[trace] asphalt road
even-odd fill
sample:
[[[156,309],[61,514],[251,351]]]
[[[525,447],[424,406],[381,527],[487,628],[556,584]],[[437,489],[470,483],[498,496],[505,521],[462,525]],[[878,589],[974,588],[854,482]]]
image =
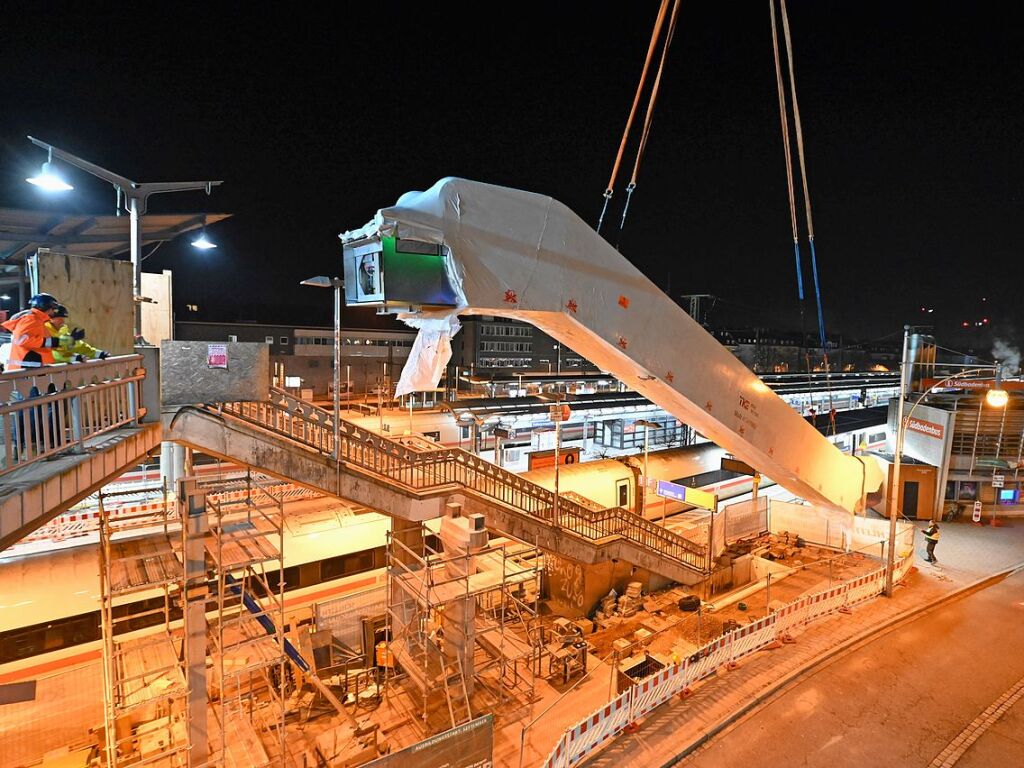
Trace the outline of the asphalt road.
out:
[[[1024,677],[1024,571],[930,611],[836,659],[816,673],[796,682],[679,764],[691,768],[717,768],[723,765],[850,768],[928,766],[977,716]],[[1024,701],[1022,697],[973,744],[956,763],[957,768],[998,768],[1024,765]]]

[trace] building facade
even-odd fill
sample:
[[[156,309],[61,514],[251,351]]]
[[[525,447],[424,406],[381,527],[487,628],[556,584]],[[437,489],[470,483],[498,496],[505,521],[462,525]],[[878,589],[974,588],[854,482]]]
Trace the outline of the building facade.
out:
[[[462,329],[453,339],[453,364],[459,368],[460,375],[481,376],[491,373],[498,375],[514,374],[527,371],[541,373],[596,372],[597,368],[583,357],[527,323],[489,316],[461,318]]]
[[[746,329],[723,329],[710,331],[720,343],[727,347],[742,362],[755,373],[783,373],[822,372],[826,370],[824,355],[816,338],[802,338],[800,334],[782,332],[764,328]],[[902,348],[895,345],[882,345],[845,341],[841,336],[826,339],[829,372],[898,370]]]
[[[333,381],[334,345],[333,328],[299,328],[283,325],[180,321],[175,324],[175,336],[178,340],[260,342],[269,345],[272,369],[277,380],[285,382],[289,388],[311,390],[314,397],[329,397]],[[375,396],[380,386],[385,393],[392,390],[408,357],[416,335],[415,331],[342,328],[340,370],[342,392],[350,391],[354,397]]]

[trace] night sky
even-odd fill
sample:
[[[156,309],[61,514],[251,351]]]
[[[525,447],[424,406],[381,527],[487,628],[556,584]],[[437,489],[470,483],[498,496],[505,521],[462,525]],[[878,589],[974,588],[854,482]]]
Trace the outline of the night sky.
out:
[[[221,248],[201,254],[183,241],[165,246],[145,262],[147,270],[174,269],[177,317],[186,319],[185,303],[201,304],[199,319],[330,324],[330,295],[296,285],[302,278],[339,271],[338,232],[361,225],[401,194],[453,175],[550,194],[594,224],[651,33],[657,2],[621,4],[616,11],[597,11],[591,3],[518,3],[508,4],[339,4],[321,14],[308,4],[260,14],[253,6],[162,6],[162,13],[122,4],[104,12],[79,4],[42,13],[38,4],[7,4],[0,34],[0,206],[113,214],[113,191],[80,171],[65,169],[77,189],[55,201],[23,182],[45,157],[23,137],[29,133],[139,181],[224,179],[212,196],[186,192],[152,199],[152,212],[223,211],[235,216],[209,231]],[[993,333],[1020,343],[1023,222],[1021,213],[1024,29],[1006,19],[1007,6],[988,3],[903,4],[817,1],[789,3],[827,328],[863,340],[896,340],[905,322],[931,324],[947,347],[986,346],[987,340],[960,327],[988,316]],[[674,294],[709,293],[720,297],[711,318],[715,323],[800,328],[768,8],[768,3],[684,3],[669,58],[640,180],[623,235],[606,223],[605,233],[647,276]],[[611,209],[616,228],[634,151],[631,144]],[[813,305],[807,305],[807,331],[815,328]]]

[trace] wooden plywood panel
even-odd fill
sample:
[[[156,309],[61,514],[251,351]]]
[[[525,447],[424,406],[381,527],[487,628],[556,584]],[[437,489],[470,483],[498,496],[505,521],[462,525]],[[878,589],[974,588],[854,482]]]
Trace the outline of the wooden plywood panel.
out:
[[[86,339],[91,345],[114,354],[130,354],[133,350],[133,276],[131,262],[69,255],[40,250],[37,257],[38,291],[52,294],[69,309],[69,324],[86,329]]]
[[[141,305],[141,322],[142,336],[150,345],[159,346],[162,341],[173,339],[173,315],[172,272],[165,269],[162,273],[142,273],[142,296],[150,301],[144,301]]]

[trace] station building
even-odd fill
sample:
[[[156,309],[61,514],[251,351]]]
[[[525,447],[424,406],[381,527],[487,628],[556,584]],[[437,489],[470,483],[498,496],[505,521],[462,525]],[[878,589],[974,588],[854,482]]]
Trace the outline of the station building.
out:
[[[982,522],[1009,515],[1024,515],[1024,391],[1011,389],[1021,382],[1003,382],[1011,394],[1004,408],[994,408],[986,402],[985,393],[992,382],[973,381],[976,388],[930,395],[909,414],[905,412],[904,461],[901,470],[900,507],[906,517],[926,520],[933,517],[970,516],[979,502]],[[888,418],[889,445],[895,445],[898,402],[894,399],[890,404]],[[908,401],[905,411],[909,411],[916,400],[916,395]]]

